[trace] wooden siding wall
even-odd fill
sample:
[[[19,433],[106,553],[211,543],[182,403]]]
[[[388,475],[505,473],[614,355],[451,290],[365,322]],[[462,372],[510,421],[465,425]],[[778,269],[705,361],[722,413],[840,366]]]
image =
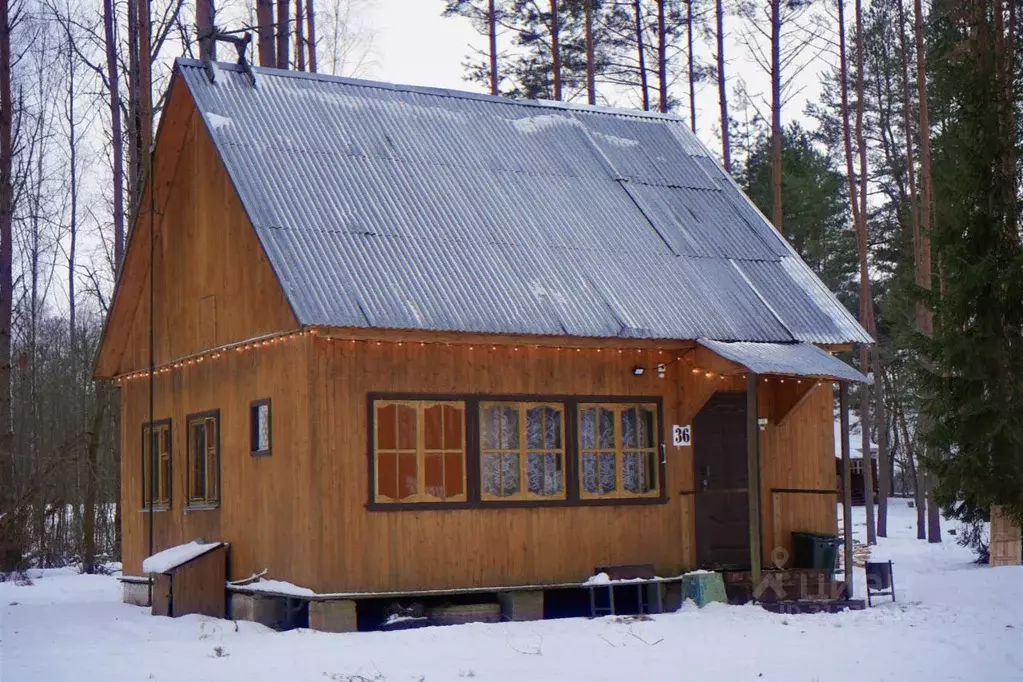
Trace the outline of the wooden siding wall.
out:
[[[323,499],[320,566],[315,569],[316,581],[304,584],[318,591],[360,591],[445,588],[584,580],[599,565],[650,563],[664,576],[695,566],[693,495],[679,494],[693,488],[692,448],[671,447],[670,425],[687,423],[715,390],[743,390],[742,379],[707,378],[693,373],[689,358],[669,366],[665,380],[650,371],[637,378],[630,370],[635,365],[650,367],[675,357],[676,351],[569,350],[477,346],[406,343],[402,345],[314,339],[313,441],[320,474],[317,495]],[[669,500],[666,504],[427,511],[368,511],[367,414],[365,397],[368,392],[623,395],[660,395],[663,399]],[[781,429],[772,424],[763,433],[763,490],[780,487],[834,487],[830,387],[826,384],[799,405]],[[783,533],[793,530],[836,530],[834,497],[800,496],[782,503]],[[764,496],[765,559],[776,543],[771,533],[775,510],[769,493]],[[773,383],[762,390],[761,413],[770,412]]]
[[[154,512],[154,551],[198,539],[231,541],[231,575],[243,578],[270,566],[276,575],[300,584],[312,582],[319,555],[319,518],[328,511],[321,508],[317,470],[310,454],[310,406],[307,374],[310,339],[303,337],[247,352],[230,352],[221,358],[156,377],[155,417],[172,419],[172,502],[170,510]],[[148,418],[148,379],[131,380],[122,386],[122,442],[123,558],[125,575],[141,575],[141,563],[148,551],[148,512],[141,510],[141,427]],[[220,460],[221,500],[218,510],[186,510],[186,415],[212,409],[220,409]],[[267,458],[250,456],[249,402],[259,398],[272,398],[273,454]]]
[[[156,163],[155,284],[155,353],[157,365],[212,348],[265,334],[297,328],[297,323],[202,121],[182,81],[173,87],[161,131]],[[147,368],[149,359],[149,242],[148,197],[144,197],[140,216],[130,246],[97,369],[101,377]]]

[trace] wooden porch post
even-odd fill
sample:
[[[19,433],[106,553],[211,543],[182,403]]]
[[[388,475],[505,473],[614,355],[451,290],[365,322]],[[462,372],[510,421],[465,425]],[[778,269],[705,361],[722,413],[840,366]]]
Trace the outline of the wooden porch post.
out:
[[[761,578],[762,553],[761,544],[760,466],[759,428],[758,417],[757,375],[751,371],[747,373],[747,441],[748,491],[750,548],[750,560],[751,572],[754,589],[759,585]]]
[[[841,441],[843,502],[844,562],[847,599],[853,599],[853,563],[852,532],[851,471],[849,425],[848,384],[843,380],[839,384],[840,423],[842,439]]]

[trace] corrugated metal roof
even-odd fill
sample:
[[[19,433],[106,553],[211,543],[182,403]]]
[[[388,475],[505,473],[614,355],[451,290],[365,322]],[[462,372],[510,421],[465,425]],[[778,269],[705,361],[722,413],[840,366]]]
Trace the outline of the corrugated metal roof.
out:
[[[257,68],[255,89],[237,67],[217,64],[212,84],[198,61],[178,60],[177,69],[192,94],[291,305],[301,324],[575,336],[843,343],[870,340],[742,194],[681,121],[663,115],[509,99]]]
[[[754,373],[803,376],[845,380],[862,383],[870,383],[868,377],[814,345],[806,343],[791,343],[787,344],[773,343],[725,342],[703,339],[698,339],[700,344],[719,355],[744,366]]]

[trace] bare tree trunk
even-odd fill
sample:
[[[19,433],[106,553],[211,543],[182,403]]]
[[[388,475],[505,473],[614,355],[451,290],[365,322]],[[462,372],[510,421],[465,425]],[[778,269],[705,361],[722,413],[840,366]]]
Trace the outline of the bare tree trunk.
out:
[[[123,144],[119,84],[119,72],[117,60],[117,42],[114,30],[116,20],[113,8],[113,0],[104,0],[104,35],[106,54],[106,64],[110,104],[114,239],[114,268],[115,278],[119,275],[123,261],[124,241],[124,211]],[[120,443],[118,438],[114,440],[115,461],[114,508],[114,560],[120,560],[121,536],[121,512]],[[33,341],[32,359],[32,374],[35,375],[35,345]],[[120,425],[119,414],[115,414],[115,425]],[[33,395],[33,416],[35,408],[35,399]]]
[[[657,31],[658,78],[659,84],[659,111],[666,114],[669,108],[667,74],[667,44],[665,10],[665,4],[666,0],[656,0],[657,4],[657,18],[658,22]]]
[[[290,64],[289,43],[290,32],[289,27],[290,20],[289,13],[289,4],[288,0],[277,0],[277,30],[276,37],[277,43],[276,50],[277,68],[282,69],[288,69]]]
[[[150,0],[137,0],[139,14],[138,25],[139,47],[139,120],[140,158],[147,176],[150,171],[149,162],[152,140],[152,61],[151,46],[152,38],[151,23]]]
[[[499,80],[498,63],[497,40],[497,22],[495,0],[489,0],[487,20],[488,22],[490,73],[491,95],[499,95]]]
[[[643,111],[650,111],[650,103],[648,79],[645,57],[645,45],[642,18],[641,0],[634,0],[635,23],[635,27],[637,39],[637,51],[642,103]]]
[[[861,368],[865,371],[871,366],[868,355],[873,355],[878,369],[875,374],[875,384],[880,385],[879,363],[877,359],[877,334],[873,308],[872,289],[869,276],[868,259],[867,216],[867,157],[863,129],[863,118],[865,106],[864,77],[864,48],[862,26],[862,0],[854,0],[857,70],[856,87],[857,101],[855,126],[859,165],[859,207],[856,231],[860,265],[860,286],[861,324],[876,339],[873,349],[861,344]],[[874,506],[873,458],[871,444],[871,398],[869,388],[865,385],[861,394],[861,419],[864,465],[864,499],[868,545],[876,544],[876,532]]]
[[[4,513],[0,520],[0,573],[19,569],[23,559],[23,531],[15,493],[11,388],[11,347],[13,268],[12,229],[14,203],[13,184],[13,104],[11,88],[11,26],[8,0],[0,0],[0,513]]]
[[[727,97],[727,86],[725,70],[724,31],[724,19],[723,0],[716,0],[717,73],[719,101],[721,120],[722,147],[723,161],[726,172],[731,173],[731,159],[729,121]]]
[[[904,440],[906,444],[907,460],[914,487],[914,496],[917,520],[917,539],[926,539],[926,508],[925,487],[922,472],[917,468],[914,441],[910,437],[904,411],[900,410],[897,416]]]
[[[111,122],[111,138],[114,240],[114,267],[115,277],[119,272],[123,260],[124,238],[124,209],[123,202],[124,196],[123,173],[123,146],[119,83],[119,71],[117,61],[117,43],[114,31],[115,21],[113,6],[113,0],[104,0],[104,34],[106,53],[106,67],[109,91],[109,102]]]
[[[926,291],[930,291],[932,276],[930,233],[933,192],[931,169],[930,129],[926,77],[926,60],[922,6],[921,0],[914,0],[918,100],[920,123],[920,153],[922,194],[921,199],[920,238],[916,245],[915,273],[917,286]],[[930,476],[925,473],[924,478],[926,486],[928,529],[928,541],[934,543],[941,542],[940,515],[934,503],[931,491]],[[929,337],[933,335],[933,313],[927,305],[918,307],[918,331],[923,335]],[[918,418],[918,427],[926,433],[928,422],[926,414]]]
[[[201,60],[216,60],[216,44],[208,34],[212,29],[215,15],[214,0],[197,0],[196,13],[196,27],[199,40],[199,55]]]
[[[303,33],[303,4],[302,0],[295,0],[295,26],[296,62],[297,70],[301,71],[305,71],[305,49]]]
[[[142,0],[127,0],[127,12],[129,67],[128,130],[129,150],[128,194],[130,214],[129,227],[133,226],[135,216],[138,208],[137,204],[141,196],[140,187],[142,171],[142,147],[140,135],[141,128],[140,111],[141,92],[140,83],[139,20],[139,5]]]
[[[927,538],[929,543],[941,543],[942,541],[940,526],[941,522],[940,511],[933,497],[933,490],[936,483],[934,475],[930,472],[924,471],[924,475],[926,487],[927,519]]]
[[[691,121],[691,132],[696,133],[696,109],[695,86],[695,70],[694,47],[693,24],[693,0],[686,0],[687,6],[688,73],[688,78]]]
[[[259,62],[262,67],[276,67],[276,51],[274,41],[274,32],[275,28],[273,0],[256,0],[256,11],[258,26],[258,42]]]
[[[315,10],[314,0],[306,0],[306,7],[307,29],[306,33],[308,50],[308,61],[309,71],[315,73],[317,70],[316,50],[317,52]]]
[[[781,76],[781,60],[780,56],[782,35],[781,6],[782,0],[771,0],[771,123],[772,149],[771,155],[772,221],[779,234],[784,234],[783,225],[782,180],[782,141],[781,118],[782,99]]]
[[[559,0],[550,0],[551,14],[551,40],[554,98],[558,101],[562,100],[562,65],[560,49]]]
[[[98,487],[98,454],[108,401],[105,386],[97,385],[94,409],[91,425],[87,433],[86,448],[86,484],[84,494],[84,507],[83,530],[84,543],[82,573],[94,573],[97,567],[96,546],[95,538],[96,532],[96,506]]]
[[[587,89],[588,104],[592,105],[596,104],[595,79],[594,48],[594,41],[592,21],[593,21],[593,0],[585,0],[585,23],[586,65]]]

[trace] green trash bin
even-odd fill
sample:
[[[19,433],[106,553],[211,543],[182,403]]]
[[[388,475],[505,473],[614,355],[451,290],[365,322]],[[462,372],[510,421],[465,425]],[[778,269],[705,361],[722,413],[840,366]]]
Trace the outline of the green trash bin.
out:
[[[797,531],[792,533],[794,555],[793,559],[795,568],[828,570],[832,572],[836,570],[838,554],[843,545],[842,537],[836,535]]]

